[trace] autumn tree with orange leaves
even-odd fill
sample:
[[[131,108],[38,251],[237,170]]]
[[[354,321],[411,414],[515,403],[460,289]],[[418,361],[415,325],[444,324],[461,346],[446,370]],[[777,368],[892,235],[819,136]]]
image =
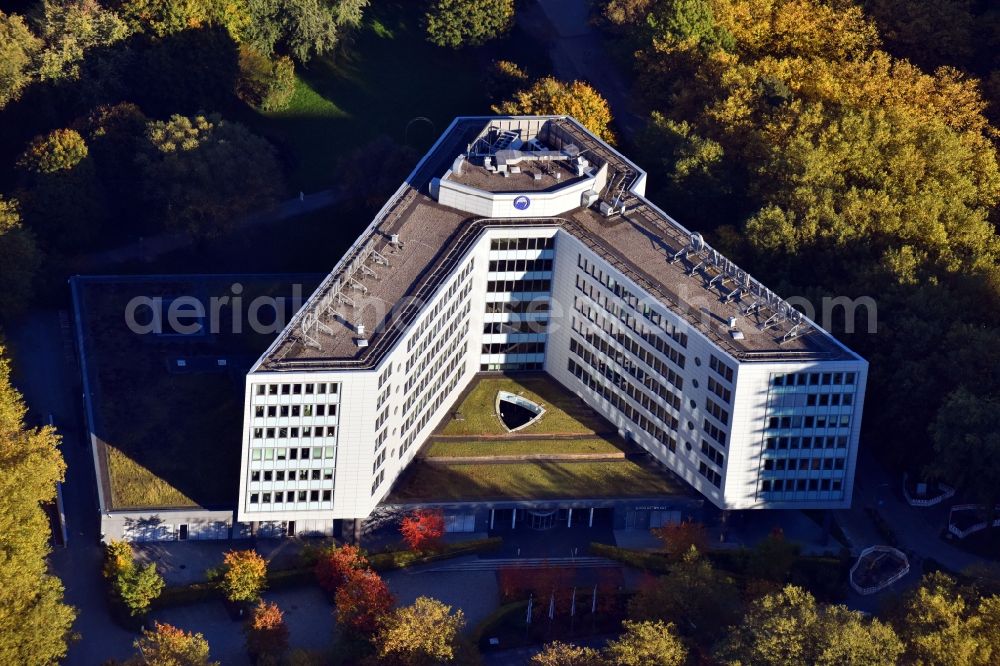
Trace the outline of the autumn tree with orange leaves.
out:
[[[330,595],[335,594],[348,577],[360,570],[369,568],[367,560],[359,548],[352,545],[344,545],[340,547],[332,547],[324,551],[316,562],[315,573],[320,587]]]
[[[403,519],[400,530],[404,540],[409,548],[414,551],[430,550],[435,548],[439,545],[444,533],[444,516],[440,510],[418,510]]]
[[[267,659],[276,659],[289,648],[289,630],[284,620],[282,611],[277,604],[261,600],[244,626],[244,631],[248,652],[254,660]]]
[[[371,635],[378,627],[379,619],[387,614],[392,608],[395,601],[386,584],[377,573],[369,569],[361,569],[353,571],[337,590],[335,596],[336,619],[341,626],[357,633]]]

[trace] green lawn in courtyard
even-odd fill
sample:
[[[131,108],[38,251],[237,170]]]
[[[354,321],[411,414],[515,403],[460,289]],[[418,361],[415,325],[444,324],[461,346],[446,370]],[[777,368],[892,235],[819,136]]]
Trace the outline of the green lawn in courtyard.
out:
[[[307,66],[297,68],[298,85],[288,110],[256,116],[252,123],[282,146],[292,162],[291,188],[312,191],[333,186],[335,166],[344,154],[383,133],[424,152],[456,116],[490,113],[481,63],[487,62],[481,50],[456,52],[427,43],[420,23],[422,4],[413,2],[383,1],[372,3],[365,11],[364,24],[333,53],[313,59]]]
[[[432,465],[417,461],[402,484],[397,487],[389,501],[403,502],[425,500],[440,501],[502,499],[536,499],[659,496],[683,492],[681,488],[663,477],[629,461],[601,462],[542,462],[532,463]]]
[[[598,438],[587,437],[578,439],[546,439],[484,440],[437,440],[429,443],[423,455],[431,457],[483,456],[549,454],[619,454],[622,450],[609,440]]]
[[[614,429],[576,397],[546,375],[516,377],[484,376],[477,380],[462,402],[453,411],[461,415],[457,418],[450,417],[439,433],[443,435],[500,435],[509,434],[497,415],[495,409],[495,402],[498,391],[506,391],[520,395],[543,406],[547,411],[538,421],[510,436],[515,438],[523,434],[574,434],[581,435],[605,432]]]

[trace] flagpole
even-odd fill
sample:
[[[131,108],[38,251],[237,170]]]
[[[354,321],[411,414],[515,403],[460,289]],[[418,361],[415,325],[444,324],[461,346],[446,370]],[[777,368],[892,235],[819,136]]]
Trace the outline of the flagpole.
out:
[[[571,619],[571,636],[575,629],[575,605],[576,591],[576,587],[574,586],[572,594],[571,607],[570,611]]]
[[[530,626],[532,621],[533,605],[533,593],[529,597],[529,601],[527,609],[526,622],[526,636],[530,631]]]
[[[597,584],[595,584],[593,589],[592,602],[591,612],[592,622],[592,631],[596,631],[596,613],[597,591]]]

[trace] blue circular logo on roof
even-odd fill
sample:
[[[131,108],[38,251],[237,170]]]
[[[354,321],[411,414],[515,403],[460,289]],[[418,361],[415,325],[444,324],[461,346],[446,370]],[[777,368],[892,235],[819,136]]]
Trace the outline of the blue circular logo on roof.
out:
[[[522,195],[515,198],[513,203],[514,208],[518,210],[526,210],[530,205],[530,199],[526,196]]]

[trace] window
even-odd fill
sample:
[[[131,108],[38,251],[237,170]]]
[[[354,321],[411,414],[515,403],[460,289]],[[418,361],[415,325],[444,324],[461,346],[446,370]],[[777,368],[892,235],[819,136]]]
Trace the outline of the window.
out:
[[[259,502],[259,494],[257,493],[251,493],[249,502],[252,504],[258,504]]]

